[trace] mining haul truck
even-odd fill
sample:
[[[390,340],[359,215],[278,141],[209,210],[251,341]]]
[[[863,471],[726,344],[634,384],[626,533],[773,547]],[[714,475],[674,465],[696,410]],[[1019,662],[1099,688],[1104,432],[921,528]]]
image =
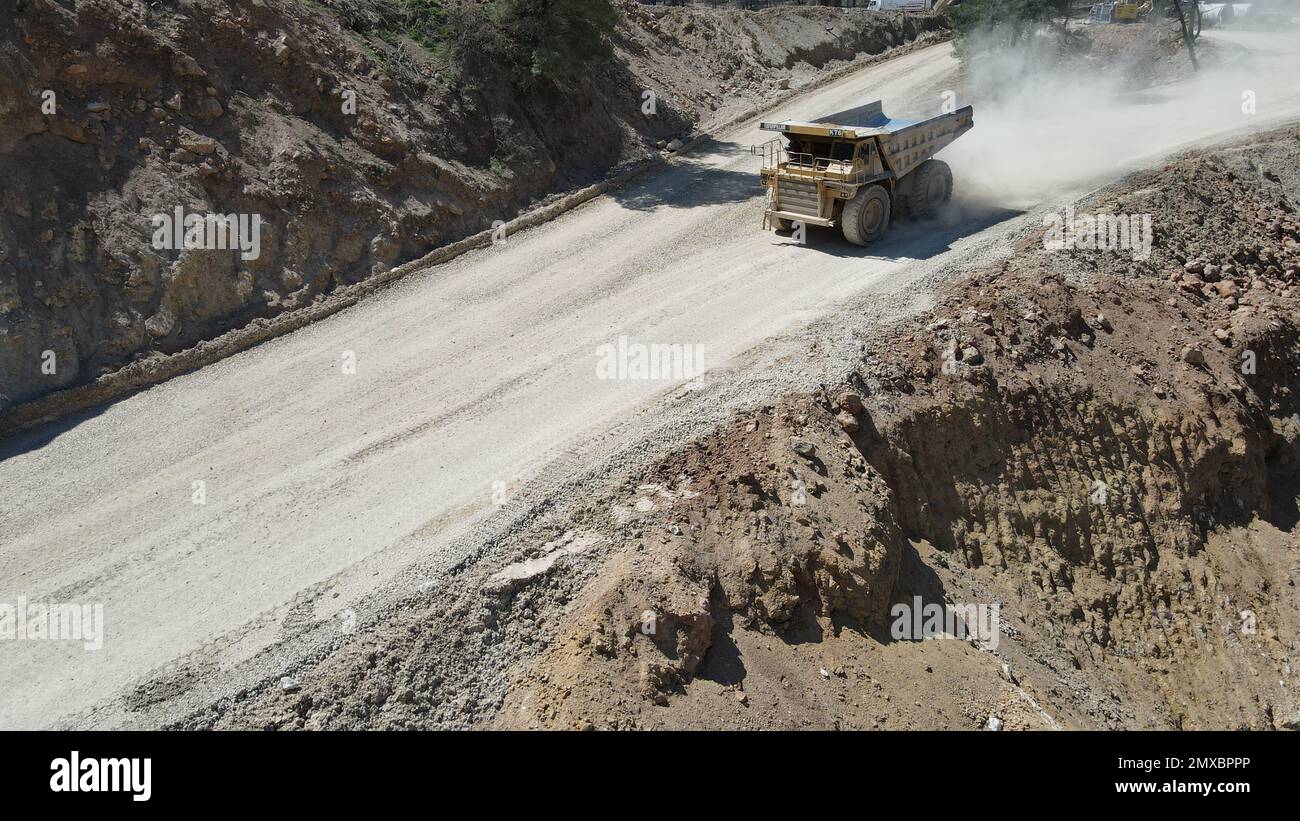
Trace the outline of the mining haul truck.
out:
[[[893,120],[884,115],[880,101],[811,122],[788,121],[760,124],[763,130],[782,132],[783,136],[751,149],[763,158],[761,180],[770,192],[763,225],[787,232],[797,223],[826,227],[839,226],[847,241],[864,246],[883,235],[893,217],[910,216],[921,219],[934,215],[952,196],[952,174],[946,163],[932,158],[939,150],[973,127],[973,109],[970,105],[924,121]]]

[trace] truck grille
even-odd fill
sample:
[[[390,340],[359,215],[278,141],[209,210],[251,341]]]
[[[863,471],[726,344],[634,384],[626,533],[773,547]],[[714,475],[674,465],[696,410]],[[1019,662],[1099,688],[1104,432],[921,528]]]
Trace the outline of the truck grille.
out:
[[[819,200],[816,182],[812,182],[784,179],[778,179],[777,197],[779,210],[783,211],[803,214],[816,217],[820,215]]]

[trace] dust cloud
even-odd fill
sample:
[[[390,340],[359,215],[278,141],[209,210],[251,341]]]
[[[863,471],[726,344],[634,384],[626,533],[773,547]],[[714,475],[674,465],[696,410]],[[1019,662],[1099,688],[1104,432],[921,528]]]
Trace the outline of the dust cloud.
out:
[[[1222,30],[1204,32],[1200,42],[1210,41],[1216,59],[1193,74],[1183,54],[1169,59],[1174,68],[1163,83],[1141,88],[1129,66],[1111,65],[1103,73],[1081,73],[1079,61],[1064,61],[1048,36],[1020,49],[992,49],[973,56],[966,67],[966,90],[958,104],[975,104],[975,128],[944,151],[942,158],[953,167],[959,199],[971,204],[1022,209],[1075,196],[1126,173],[1154,163],[1171,152],[1238,131],[1253,130],[1300,117],[1300,39],[1293,34]]]

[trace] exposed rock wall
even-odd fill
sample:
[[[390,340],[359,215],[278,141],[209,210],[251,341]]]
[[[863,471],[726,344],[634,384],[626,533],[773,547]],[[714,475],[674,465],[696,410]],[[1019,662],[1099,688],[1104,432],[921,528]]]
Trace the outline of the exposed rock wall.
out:
[[[302,308],[339,289],[508,219],[548,196],[587,184],[646,156],[717,109],[720,100],[753,100],[779,87],[771,75],[753,81],[756,65],[787,75],[799,60],[823,62],[893,45],[943,25],[937,20],[863,15],[848,28],[861,33],[841,44],[823,22],[828,10],[783,8],[753,14],[732,10],[642,9],[629,3],[617,37],[615,65],[571,83],[538,82],[520,90],[505,70],[466,77],[411,41],[363,39],[322,6],[288,0],[235,4],[211,0],[161,4],[134,0],[5,0],[0,7],[0,260],[0,412],[14,404],[96,378],[137,359],[185,349],[252,320]],[[239,234],[245,252],[226,249],[215,230],[193,235],[218,247],[168,247],[157,241],[154,215],[174,215],[178,206],[184,215],[232,215],[261,230]],[[762,49],[738,46],[754,26],[796,37],[783,48],[769,37]],[[711,33],[680,45],[669,32],[692,21]],[[654,118],[641,113],[643,89],[660,94]],[[731,51],[745,56],[741,75],[716,60]]]

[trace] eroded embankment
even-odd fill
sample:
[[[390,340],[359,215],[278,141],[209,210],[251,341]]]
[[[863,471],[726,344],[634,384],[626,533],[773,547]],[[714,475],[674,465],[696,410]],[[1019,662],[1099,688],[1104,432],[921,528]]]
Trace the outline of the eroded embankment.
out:
[[[1290,129],[1181,161],[1081,202],[1080,213],[1152,214],[1155,248],[1148,259],[1082,249],[1047,253],[1034,236],[1016,257],[961,284],[927,317],[868,342],[870,354],[837,390],[784,400],[694,445],[627,490],[622,506],[624,545],[577,603],[554,645],[512,690],[496,722],[501,726],[741,726],[974,727],[994,717],[1012,727],[1294,727],[1298,616],[1295,481],[1300,448],[1300,329],[1296,322],[1298,133]],[[996,650],[959,642],[894,641],[891,605],[924,601],[1000,606],[1001,628]]]
[[[189,717],[177,726],[234,728],[605,727],[979,727],[994,719],[1009,728],[1295,726],[1294,663],[1298,630],[1295,470],[1300,427],[1294,392],[1300,373],[1296,291],[1300,140],[1292,128],[1187,157],[1090,197],[1078,213],[1150,214],[1153,245],[1149,257],[1081,250],[1046,253],[1040,236],[1028,236],[1014,257],[955,284],[928,314],[888,330],[864,326],[862,360],[848,365],[842,383],[810,396],[790,396],[734,421],[561,521],[543,520],[517,540],[493,548],[380,624],[290,673],[299,682],[287,690],[273,678]],[[997,645],[894,639],[892,607],[917,598],[926,604],[998,606]]]

